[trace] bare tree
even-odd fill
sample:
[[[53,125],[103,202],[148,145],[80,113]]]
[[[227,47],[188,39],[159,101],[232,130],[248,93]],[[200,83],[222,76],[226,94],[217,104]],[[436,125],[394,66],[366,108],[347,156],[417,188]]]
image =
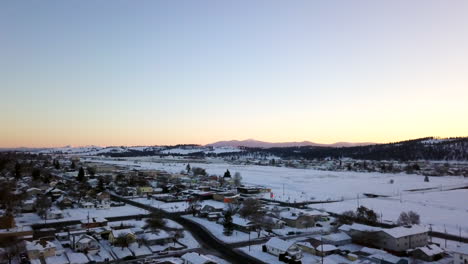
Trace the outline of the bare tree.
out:
[[[150,216],[146,221],[145,229],[146,228],[148,228],[155,232],[159,232],[159,229],[163,228],[166,226],[166,222],[163,217],[162,213],[156,212],[155,212],[150,215]]]
[[[35,208],[36,207],[37,214],[44,219],[46,219],[47,213],[47,212],[50,208],[52,204],[51,200],[47,196],[43,195],[36,200]]]
[[[410,212],[402,212],[399,217],[397,221],[398,225],[405,226],[403,225],[408,225],[419,224],[420,222],[420,215],[413,211],[408,211]]]
[[[235,172],[233,179],[234,185],[237,186],[241,186],[242,181],[242,177],[240,173],[239,172]]]
[[[239,215],[244,218],[248,218],[256,214],[259,214],[261,210],[262,206],[261,202],[259,200],[251,198],[245,199],[240,210],[239,211]]]
[[[127,234],[122,233],[120,234],[119,234],[114,243],[117,246],[121,246],[122,250],[124,247],[128,247],[131,242],[129,236],[128,238]]]

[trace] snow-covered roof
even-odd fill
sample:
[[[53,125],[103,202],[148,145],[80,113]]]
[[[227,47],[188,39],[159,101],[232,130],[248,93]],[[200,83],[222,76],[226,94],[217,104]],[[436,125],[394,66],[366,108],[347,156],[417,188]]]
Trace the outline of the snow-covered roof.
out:
[[[394,255],[387,253],[378,253],[376,254],[370,255],[369,258],[379,260],[383,260],[390,263],[398,263],[398,260],[399,262],[401,258],[398,257]]]
[[[328,252],[332,251],[337,250],[337,247],[333,245],[328,244],[324,244],[322,245],[318,245],[316,248],[317,251],[324,252]]]
[[[73,253],[70,252],[66,253],[69,260],[70,264],[84,264],[89,262],[89,261],[85,254],[81,253]]]
[[[147,247],[143,245],[139,245],[138,243],[134,242],[135,243],[131,243],[128,247],[133,253],[136,257],[141,256],[145,256],[150,255],[152,254],[151,250]]]
[[[133,233],[131,230],[132,229],[120,229],[118,230],[113,230],[111,231],[114,237],[116,238],[122,235],[134,234]]]
[[[444,253],[444,250],[437,246],[437,245],[431,244],[433,245],[429,245],[417,248],[418,249],[422,251],[422,252],[428,256],[433,256]]]
[[[382,231],[395,238],[397,238],[409,236],[423,233],[428,232],[427,228],[423,226],[418,225],[414,225],[410,227],[398,227],[387,229],[382,229]]]
[[[248,220],[237,216],[233,216],[232,219],[232,223],[237,225],[239,226],[243,226],[247,227],[252,226],[252,225],[251,221]]]
[[[278,249],[282,251],[288,251],[289,248],[295,244],[295,242],[291,241],[286,241],[276,237],[272,237],[265,245],[267,246]]]
[[[66,264],[70,263],[66,255],[58,255],[54,256],[48,257],[44,259],[46,264]]]
[[[354,230],[364,232],[377,232],[382,230],[382,228],[370,226],[362,224],[353,223],[352,225],[342,225],[339,229],[339,230],[347,232],[346,231]]]
[[[36,240],[31,242],[27,241],[26,242],[26,248],[28,251],[37,250],[41,251],[48,248],[56,248],[56,245],[53,243],[49,241],[43,240]]]
[[[145,233],[141,236],[143,237],[147,240],[151,241],[153,240],[157,240],[169,238],[171,237],[170,234],[163,230],[159,230],[159,232],[157,233]]]
[[[83,235],[78,239],[76,243],[82,243],[86,244],[91,242],[92,241],[97,241],[94,238],[88,235],[85,234]]]
[[[310,242],[298,242],[295,244],[309,248],[314,248]]]
[[[333,233],[323,236],[323,239],[325,239],[329,241],[337,241],[350,240],[351,238],[350,236],[343,232],[339,232],[337,233]]]
[[[216,263],[215,261],[204,255],[199,254],[194,252],[184,254],[181,258],[184,260],[185,260],[190,263],[197,264]]]

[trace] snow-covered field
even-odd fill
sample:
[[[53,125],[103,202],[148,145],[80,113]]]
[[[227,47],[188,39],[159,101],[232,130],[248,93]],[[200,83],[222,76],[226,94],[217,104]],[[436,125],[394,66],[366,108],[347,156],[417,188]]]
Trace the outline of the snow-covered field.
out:
[[[458,234],[460,226],[464,235],[468,237],[468,207],[466,203],[468,196],[468,190],[460,190],[446,191],[456,187],[468,186],[468,179],[460,176],[429,177],[430,182],[424,182],[424,176],[411,174],[394,174],[322,171],[310,169],[298,169],[279,167],[247,165],[234,165],[215,160],[208,163],[191,163],[191,167],[202,167],[210,174],[222,175],[228,169],[233,173],[237,172],[241,173],[244,183],[263,185],[272,189],[274,199],[294,202],[309,201],[344,200],[341,202],[315,205],[316,208],[321,208],[334,212],[339,212],[356,209],[358,194],[360,204],[372,208],[377,212],[382,214],[384,220],[395,221],[401,212],[411,210],[418,212],[421,216],[422,224],[433,224],[433,230],[444,231],[444,224],[450,234]],[[137,166],[141,169],[154,169],[165,170],[169,172],[179,172],[185,169],[186,163],[182,162],[163,163],[146,160],[143,158],[135,165],[134,159],[123,160],[103,159],[102,162],[132,167]],[[368,199],[363,198],[363,193],[370,193],[389,196],[388,198]],[[426,191],[412,192],[408,190],[431,189]],[[266,193],[264,197],[269,198],[270,194]],[[394,184],[389,184],[392,179]]]
[[[390,174],[374,173],[321,171],[310,169],[297,169],[281,167],[246,165],[234,165],[221,162],[213,162],[211,163],[190,163],[191,167],[202,167],[210,174],[223,175],[227,168],[233,173],[238,171],[243,176],[243,183],[263,185],[271,188],[275,199],[295,202],[313,200],[321,201],[328,200],[355,199],[358,194],[371,193],[383,195],[396,196],[405,191],[413,189],[429,188],[444,189],[468,185],[468,178],[455,176],[445,177],[430,177],[430,182],[424,182],[424,176],[412,174]],[[121,160],[109,159],[93,160],[105,163],[133,167],[141,169],[152,169],[165,170],[169,172],[177,173],[185,169],[186,163],[181,162],[167,163],[146,161],[143,157],[137,164],[133,163],[136,159]],[[265,194],[265,198],[269,198],[271,194]],[[393,178],[394,184],[388,183]]]
[[[434,231],[444,232],[445,227],[448,233],[459,235],[460,227],[463,236],[468,237],[468,206],[466,202],[468,198],[468,188],[462,190],[458,190],[435,192],[406,193],[400,196],[383,198],[373,198],[359,199],[359,204],[371,208],[381,215],[384,221],[396,221],[402,211],[407,211],[411,210],[417,212],[421,218],[421,223],[427,225],[431,225]],[[347,200],[342,202],[311,205],[309,206],[314,208],[325,209],[326,211],[340,213],[347,210],[355,210],[358,204],[358,200]]]

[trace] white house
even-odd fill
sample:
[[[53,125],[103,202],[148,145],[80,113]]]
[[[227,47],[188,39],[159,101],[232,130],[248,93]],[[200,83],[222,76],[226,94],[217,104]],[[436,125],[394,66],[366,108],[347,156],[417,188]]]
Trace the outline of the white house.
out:
[[[47,212],[47,219],[59,219],[64,217],[62,211],[57,209],[53,209],[48,211]]]
[[[323,243],[338,246],[349,244],[353,241],[352,240],[350,236],[343,232],[339,232],[337,233],[333,233],[323,236],[322,239]]]
[[[299,259],[302,258],[302,252],[298,246],[292,241],[286,241],[276,237],[273,237],[265,244],[267,252],[273,255],[278,256],[281,254],[288,253],[288,255],[294,257],[295,259]]]
[[[468,245],[461,245],[463,246],[458,246],[454,249],[452,250],[454,257],[454,264],[468,264]]]
[[[75,241],[75,245],[74,246],[76,251],[83,252],[97,251],[101,248],[97,240],[92,237],[88,235],[84,234],[86,235],[82,235]]]
[[[183,260],[183,264],[217,264],[217,262],[204,255],[198,253],[192,252],[191,253],[187,253],[182,256],[181,259]]]
[[[94,203],[88,202],[83,202],[81,205],[82,208],[91,209],[95,208],[95,207]]]

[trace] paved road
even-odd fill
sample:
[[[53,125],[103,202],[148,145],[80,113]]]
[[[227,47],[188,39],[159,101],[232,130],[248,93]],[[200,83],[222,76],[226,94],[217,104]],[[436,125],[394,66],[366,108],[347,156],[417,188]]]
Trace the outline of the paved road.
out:
[[[178,223],[191,233],[205,251],[211,254],[222,258],[234,264],[264,264],[264,262],[258,260],[240,251],[234,249],[231,245],[225,243],[215,237],[205,228],[197,223],[192,222],[186,219],[181,217],[181,214],[175,213],[168,213],[160,209],[143,204],[111,194],[111,197],[116,200],[122,201],[137,207],[153,212],[157,212],[163,214],[167,218],[172,220]]]

